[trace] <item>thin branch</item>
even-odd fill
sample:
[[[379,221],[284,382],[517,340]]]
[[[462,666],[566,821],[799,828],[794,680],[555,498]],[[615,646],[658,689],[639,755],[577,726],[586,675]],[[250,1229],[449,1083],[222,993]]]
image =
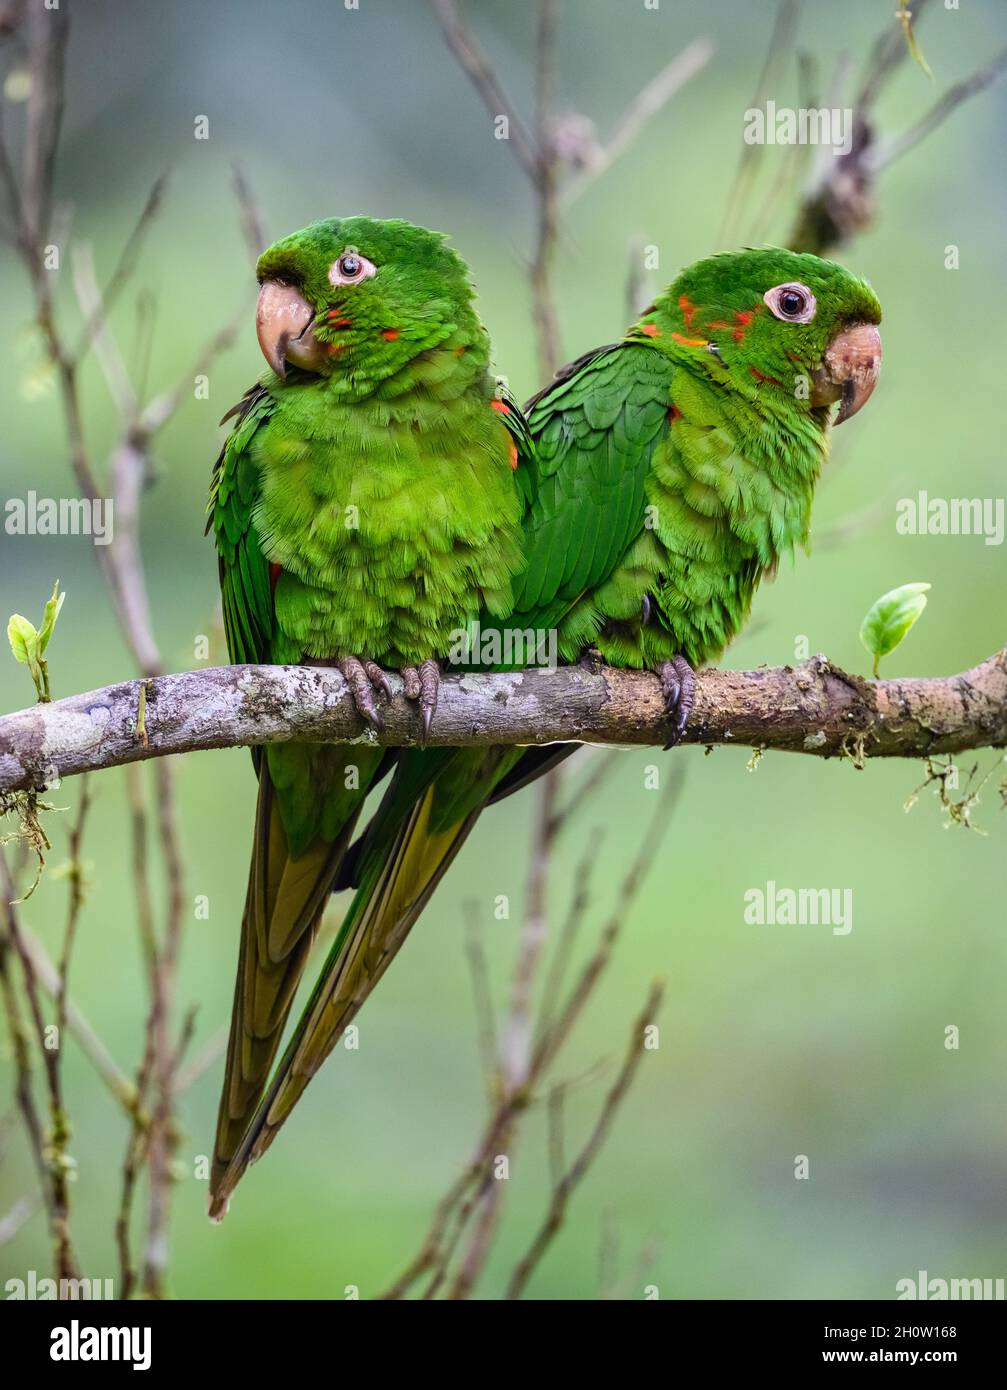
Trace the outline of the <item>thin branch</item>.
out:
[[[14,887],[4,854],[0,851],[0,893],[6,903],[5,911],[8,936],[21,963],[24,987],[38,1046],[42,1055],[49,1099],[50,1127],[42,1152],[49,1176],[49,1217],[57,1278],[78,1278],[79,1271],[70,1228],[69,1159],[67,1150],[70,1134],[70,1126],[63,1094],[60,1062],[61,1048],[50,1046],[34,968],[22,933],[14,903]]]
[[[43,1197],[48,1211],[52,1211],[52,1189],[43,1128],[32,1092],[32,1068],[30,1035],[23,1017],[13,976],[12,961],[14,947],[9,928],[9,914],[11,910],[5,900],[2,904],[4,927],[0,935],[0,989],[6,1014],[15,1075],[15,1099],[27,1133],[29,1148],[38,1176]]]
[[[232,166],[232,185],[239,211],[239,218],[243,237],[253,268],[267,244],[261,212],[256,199],[242,167],[239,163],[235,162]]]
[[[765,57],[749,107],[754,109],[761,106],[794,41],[802,0],[780,0]],[[716,243],[720,247],[732,245],[734,231],[743,211],[764,152],[764,146],[756,144],[744,144],[730,189]]]
[[[584,854],[577,866],[574,876],[574,888],[569,907],[550,962],[542,993],[537,1024],[538,1040],[550,1031],[574,949],[590,898],[593,871],[597,862],[603,835],[601,827],[595,827],[588,837]]]
[[[77,1041],[82,1051],[118,1102],[130,1113],[135,1105],[135,1088],[117,1064],[87,1018],[73,1000],[68,997],[66,1003],[66,1029]],[[60,974],[41,941],[30,931],[22,926],[22,935],[36,975],[42,987],[51,998],[56,999],[60,989]]]
[[[651,987],[643,1009],[634,1026],[626,1056],[617,1078],[607,1094],[599,1116],[588,1138],[574,1162],[555,1186],[547,1213],[527,1252],[519,1262],[511,1277],[505,1295],[507,1299],[519,1299],[531,1275],[562,1225],[570,1199],[600,1151],[610,1131],[617,1112],[631,1087],[645,1052],[648,1031],[660,1007],[663,995],[663,986],[655,982]]]
[[[502,1039],[501,1062],[508,1087],[513,1090],[525,1085],[529,1066],[532,1028],[532,991],[546,938],[547,920],[547,886],[557,830],[555,815],[559,775],[552,773],[543,779],[538,796],[525,907],[512,983],[510,1001]]]
[[[631,147],[649,123],[657,116],[688,82],[707,66],[715,52],[712,40],[703,36],[694,40],[668,63],[633,99],[619,118],[609,140],[594,152],[586,169],[566,185],[559,196],[564,209],[570,206]]]
[[[559,233],[559,208],[558,191],[559,159],[555,143],[554,114],[556,71],[556,0],[539,0],[535,71],[535,129],[538,157],[532,180],[536,195],[537,227],[530,272],[532,307],[538,350],[539,379],[549,381],[560,365],[559,325],[552,284],[552,273]]]
[[[652,863],[681,788],[682,776],[672,776],[658,801],[649,828],[630,867],[621,882],[615,906],[601,934],[600,940],[559,1012],[559,1022],[545,1031],[541,1028],[522,1081],[518,1087],[504,1087],[498,1104],[487,1120],[471,1160],[438,1205],[426,1237],[415,1257],[381,1298],[401,1300],[428,1270],[434,1274],[422,1297],[433,1298],[444,1283],[457,1248],[473,1217],[476,1225],[462,1266],[448,1296],[461,1299],[470,1291],[488,1250],[499,1211],[499,1187],[503,1184],[495,1175],[496,1158],[502,1154],[512,1157],[519,1122],[604,973],[645,876]]]
[[[84,869],[81,856],[82,841],[91,804],[89,781],[86,775],[81,782],[81,793],[76,817],[70,833],[68,870],[69,892],[67,919],[58,971],[58,988],[56,998],[56,1021],[60,1050],[67,1027],[69,1000],[69,969],[80,915],[84,901]]]
[[[106,322],[108,314],[115,300],[134,272],[146,236],[161,208],[167,186],[167,174],[162,174],[154,183],[132,231],[126,240],[105,289],[94,297],[71,360],[78,364],[87,353],[95,335]]]
[[[516,109],[507,96],[490,62],[479,46],[462,18],[455,0],[431,0],[432,6],[449,48],[477,90],[491,117],[506,116],[509,129],[509,143],[526,174],[534,181],[538,166],[538,153],[534,142]]]
[[[224,1024],[200,1047],[189,1062],[179,1068],[176,1074],[174,1088],[176,1095],[181,1094],[192,1087],[206,1072],[210,1070],[225,1053],[229,1034],[229,1026]]]
[[[498,1045],[496,1025],[488,968],[476,903],[469,901],[465,906],[465,948],[470,971],[476,1015],[480,1057],[490,1103],[495,1103],[498,1086]]]
[[[889,140],[868,154],[868,163],[875,174],[885,168],[907,153],[938,127],[965,101],[989,87],[1007,70],[1007,47],[992,60],[967,77],[952,85],[930,109],[913,125],[900,135]]]

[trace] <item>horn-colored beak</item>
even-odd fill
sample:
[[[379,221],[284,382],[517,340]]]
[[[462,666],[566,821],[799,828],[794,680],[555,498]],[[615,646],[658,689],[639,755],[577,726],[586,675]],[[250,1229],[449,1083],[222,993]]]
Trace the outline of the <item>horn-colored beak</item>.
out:
[[[315,338],[311,327],[315,314],[310,305],[294,287],[273,281],[262,283],[257,302],[256,325],[258,340],[264,356],[275,373],[283,379],[288,362],[311,371],[319,371],[327,360],[323,345]]]
[[[833,423],[840,424],[858,412],[870,398],[878,379],[882,354],[881,338],[876,324],[859,323],[838,334],[827,347],[821,367],[812,375],[811,405],[824,406],[838,400],[842,403]]]

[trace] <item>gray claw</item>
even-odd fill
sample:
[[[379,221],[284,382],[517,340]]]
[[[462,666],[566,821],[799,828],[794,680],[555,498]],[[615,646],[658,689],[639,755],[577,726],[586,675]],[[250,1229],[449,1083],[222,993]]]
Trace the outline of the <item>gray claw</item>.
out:
[[[432,724],[433,717],[437,707],[440,681],[440,672],[438,664],[434,659],[427,659],[419,667],[420,699],[424,741],[428,738]]]
[[[365,664],[355,657],[348,657],[338,661],[337,666],[350,688],[356,708],[361,717],[377,729],[382,728],[382,722],[374,702],[373,688],[367,666],[374,663]]]
[[[377,663],[370,661],[363,661],[363,668],[372,686],[380,689],[390,700],[393,696],[393,689],[387,674]]]
[[[679,742],[686,727],[693,706],[696,686],[695,672],[683,656],[677,654],[671,661],[660,663],[656,670],[662,685],[668,717],[672,720],[672,737],[665,746],[665,750],[672,748]]]

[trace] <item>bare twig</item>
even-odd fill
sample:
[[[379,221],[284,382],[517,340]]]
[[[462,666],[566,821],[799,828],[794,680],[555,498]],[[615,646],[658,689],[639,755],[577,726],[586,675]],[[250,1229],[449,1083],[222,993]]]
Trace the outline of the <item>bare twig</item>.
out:
[[[632,1084],[644,1054],[648,1031],[660,1007],[664,988],[656,982],[651,987],[643,1009],[634,1026],[626,1056],[617,1078],[608,1092],[596,1123],[574,1162],[555,1185],[547,1213],[529,1248],[516,1267],[509,1282],[505,1297],[513,1300],[521,1296],[531,1275],[562,1225],[570,1199],[598,1154],[610,1131],[617,1112]]]
[[[538,156],[534,142],[516,109],[507,96],[491,64],[475,40],[461,16],[455,0],[430,0],[448,45],[458,62],[472,82],[492,117],[505,116],[508,122],[509,142],[525,173],[534,181],[537,172]]]
[[[253,192],[241,165],[236,162],[232,165],[232,184],[239,211],[240,223],[243,237],[253,268],[267,244],[261,213]]]
[[[706,67],[713,55],[714,47],[711,40],[705,36],[696,39],[667,63],[665,67],[640,90],[619,118],[609,140],[597,150],[584,171],[566,184],[560,196],[560,202],[564,208],[570,206],[629,149],[650,122],[659,114],[687,83]]]
[[[20,929],[18,915],[13,903],[14,887],[4,854],[0,851],[0,893],[5,901],[7,935],[21,963],[24,988],[37,1041],[43,1060],[49,1101],[50,1127],[42,1152],[49,1176],[49,1216],[57,1279],[78,1278],[78,1266],[70,1229],[70,1197],[69,1190],[71,1162],[68,1155],[70,1128],[62,1087],[60,1038],[52,1047],[42,1009],[37,980],[31,957]]]
[[[104,1043],[72,998],[66,1000],[66,1029],[77,1041],[82,1051],[118,1102],[130,1114],[135,1104],[135,1088],[113,1059]],[[41,941],[22,925],[22,936],[39,983],[49,996],[55,1000],[60,992],[60,974]]]
[[[468,902],[465,908],[465,934],[466,954],[470,969],[477,1023],[477,1033],[484,1077],[490,1104],[494,1102],[497,1094],[498,1048],[496,1025],[486,957],[476,903]]]
[[[793,44],[802,0],[780,0],[765,57],[749,107],[758,108],[764,104],[768,92]],[[737,170],[730,189],[721,225],[716,240],[717,247],[733,245],[734,232],[752,187],[765,148],[757,144],[745,144],[740,155]]]
[[[0,1247],[12,1241],[34,1213],[38,1206],[37,1199],[22,1197],[16,1201],[10,1209],[0,1217]]]
[[[471,1236],[447,1295],[454,1300],[467,1297],[475,1285],[490,1250],[499,1217],[503,1182],[495,1172],[499,1158],[514,1159],[517,1127],[604,972],[669,819],[682,779],[673,775],[659,800],[649,829],[621,884],[616,903],[596,946],[569,995],[557,1011],[557,1021],[545,1028],[540,1026],[526,1066],[516,1085],[502,1085],[500,1099],[486,1122],[469,1163],[439,1203],[426,1236],[416,1256],[382,1298],[402,1299],[426,1272],[434,1271],[423,1297],[432,1299],[448,1280],[450,1266],[467,1230]],[[529,908],[535,908],[540,870],[533,868],[529,877]],[[551,822],[540,814],[535,834],[540,835],[540,826]]]
[[[107,325],[107,316],[115,300],[134,273],[146,237],[161,208],[167,186],[166,173],[155,181],[133,229],[125,243],[105,289],[94,296],[85,316],[85,321],[77,346],[71,355],[71,362],[79,363],[87,353],[96,333]]]
[[[67,873],[69,888],[68,912],[63,945],[58,971],[57,1009],[56,1020],[60,1050],[67,1025],[69,998],[69,969],[80,915],[84,900],[84,868],[81,855],[82,841],[91,804],[90,783],[85,775],[81,782],[81,791],[77,814],[70,833]]]
[[[559,162],[554,141],[554,129],[556,16],[557,0],[538,0],[538,24],[535,73],[535,125],[538,156],[533,178],[537,205],[537,231],[531,263],[532,306],[538,347],[539,379],[549,381],[560,364],[559,328],[552,286],[552,272],[559,232],[558,178]]]
[[[501,1059],[507,1083],[512,1090],[525,1084],[529,1064],[532,1029],[532,988],[536,978],[540,956],[545,943],[547,922],[547,883],[557,828],[555,814],[559,775],[554,773],[543,779],[538,801],[524,916],[519,939],[509,1007],[503,1034]]]
[[[52,1209],[52,1190],[43,1128],[32,1092],[32,1071],[30,1034],[23,1018],[12,970],[13,943],[10,935],[9,914],[12,910],[5,900],[0,906],[4,928],[0,933],[0,985],[7,1022],[15,1074],[15,1100],[23,1121],[33,1162],[36,1168],[44,1200],[48,1211]]]
[[[185,1066],[180,1066],[176,1074],[174,1088],[176,1095],[180,1095],[190,1088],[208,1071],[213,1067],[226,1051],[229,1029],[226,1023],[212,1034]]]
[[[934,131],[965,101],[987,88],[1007,70],[1007,49],[1004,49],[989,62],[967,77],[952,85],[928,111],[906,131],[875,148],[868,156],[868,162],[875,174],[900,158]]]

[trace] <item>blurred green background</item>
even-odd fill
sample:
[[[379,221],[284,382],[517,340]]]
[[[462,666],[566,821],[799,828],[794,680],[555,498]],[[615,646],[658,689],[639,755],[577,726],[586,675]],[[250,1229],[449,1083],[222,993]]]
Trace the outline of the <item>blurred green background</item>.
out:
[[[626,1297],[656,1283],[662,1297],[892,1297],[900,1277],[1005,1275],[1004,825],[994,779],[976,814],[988,837],[947,829],[933,796],[902,810],[923,769],[769,755],[750,773],[744,751],[687,749],[668,756],[687,770],[685,793],[609,972],[559,1069],[573,1077],[607,1056],[610,1071],[574,1091],[567,1120],[570,1149],[591,1122],[651,977],[668,980],[660,1049],[648,1055],[615,1129],[529,1290],[541,1299],[593,1298],[604,1223],[618,1234]],[[137,287],[157,295],[152,384],[172,385],[253,284],[229,184],[230,161],[242,161],[272,239],[326,214],[398,215],[448,230],[472,266],[499,363],[521,397],[537,387],[525,268],[534,228],[527,186],[422,3],[364,0],[355,12],[327,0],[95,3],[74,12],[59,190],[73,205],[73,237],[90,242],[106,276],[156,174],[172,166],[171,193],[114,322],[129,353]],[[884,307],[885,372],[870,407],[842,431],[815,512],[819,536],[865,508],[868,519],[847,538],[799,561],[759,594],[753,628],[728,656],[737,666],[792,662],[801,639],[854,671],[870,669],[856,635],[862,613],[880,592],[911,579],[933,583],[928,612],[882,673],[946,674],[968,667],[1004,643],[1005,551],[973,537],[898,537],[894,503],[921,488],[943,496],[1003,496],[1003,122],[1003,88],[983,94],[882,177],[877,222],[843,257],[874,284]],[[363,1017],[361,1050],[334,1055],[265,1161],[247,1177],[223,1226],[210,1226],[192,1161],[210,1147],[221,1062],[186,1095],[172,1237],[172,1288],[180,1297],[336,1297],[379,1290],[415,1250],[437,1199],[469,1153],[484,1107],[461,919],[466,898],[479,902],[497,995],[504,999],[518,926],[533,808],[527,797],[510,800],[482,823]],[[743,0],[567,0],[561,24],[561,110],[590,113],[603,137],[629,99],[678,49],[705,32],[717,43],[713,61],[571,211],[556,269],[566,357],[621,331],[629,239],[659,246],[661,282],[714,246],[774,8]],[[250,301],[239,343],[210,370],[210,401],[188,400],[161,440],[142,528],[158,637],[170,668],[191,668],[197,635],[215,632],[216,566],[202,527],[207,479],[222,436],[216,422],[261,370]],[[255,793],[247,752],[194,755],[177,765],[190,896],[207,895],[210,920],[187,923],[179,1000],[199,1003],[195,1047],[218,1031],[229,1012]],[[86,846],[95,879],[81,923],[71,990],[122,1067],[134,1071],[147,1003],[133,913],[123,773],[95,778],[96,807]],[[132,675],[86,539],[0,536],[1,613],[38,614],[56,576],[69,594],[49,660],[57,696]],[[0,381],[0,496],[72,495],[58,398],[41,387],[23,272],[4,251],[0,297],[17,364]],[[126,1124],[73,1042],[66,1059],[77,1165],[73,1222],[88,1275],[116,1276],[112,1228]],[[643,775],[654,754],[625,752],[604,796],[583,807],[560,847],[551,892],[558,918],[590,827],[606,827],[585,944],[600,926],[655,803]],[[957,13],[936,5],[919,35],[936,81],[907,63],[880,106],[883,128],[897,132],[1006,38],[1000,0],[970,0]],[[542,1215],[548,1191],[543,1115],[533,1112],[511,1171],[504,1227],[479,1294],[495,1297]],[[782,886],[852,888],[854,928],[746,926],[743,893],[772,879]],[[894,8],[890,0],[807,3],[799,37],[826,76],[843,51],[860,60]],[[530,105],[534,7],[472,0],[466,11],[522,110]],[[58,952],[67,888],[51,873],[23,910],[24,921]],[[40,1213],[0,1253],[0,1280],[51,1266]],[[0,1168],[0,1214],[36,1184],[21,1134],[10,1135]],[[101,461],[115,438],[115,417],[95,368],[84,376],[91,443]],[[53,797],[51,868],[60,864],[78,789],[67,781]],[[0,659],[0,708],[29,703],[31,682],[9,657]],[[505,892],[516,906],[508,923],[492,919],[493,898]],[[792,63],[773,98],[797,104]],[[58,301],[71,324],[76,312],[66,269]],[[811,1181],[794,1181],[794,1155],[810,1156]],[[943,269],[947,244],[960,246],[961,270]],[[961,1050],[944,1049],[946,1025],[961,1028]],[[192,138],[198,114],[209,116],[210,140]],[[636,1257],[653,1244],[656,1256],[644,1279]],[[789,205],[767,235],[786,236]],[[769,178],[784,151],[765,152]]]

